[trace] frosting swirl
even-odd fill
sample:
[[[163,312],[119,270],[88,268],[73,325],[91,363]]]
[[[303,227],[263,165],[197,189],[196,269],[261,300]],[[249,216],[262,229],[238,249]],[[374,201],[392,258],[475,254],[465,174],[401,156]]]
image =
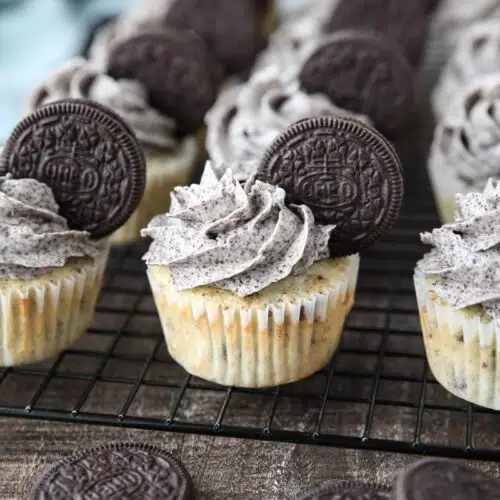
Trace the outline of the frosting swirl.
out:
[[[447,64],[433,93],[433,107],[437,116],[443,116],[452,98],[476,78],[497,72],[500,65],[500,26],[497,20],[488,20],[475,23],[464,33]]]
[[[16,180],[8,176],[0,178],[0,275],[15,278],[28,278],[36,276],[51,269],[64,266],[70,257],[94,257],[99,253],[100,244],[92,241],[87,232],[70,230],[65,219],[58,214],[59,208],[49,187],[33,179],[22,179]]]
[[[154,218],[141,235],[153,237],[153,241],[144,259],[148,265],[169,265],[175,286],[181,290],[206,285],[228,290],[240,296],[250,295],[292,274],[298,274],[318,260],[329,258],[328,243],[333,226],[316,225],[311,210],[305,205],[289,207],[285,206],[285,190],[256,180],[242,187],[229,170],[218,180],[208,161],[200,185],[176,188],[172,196],[171,212]]]
[[[433,280],[433,286],[437,293],[447,299],[452,307],[459,309],[475,305],[481,305],[486,313],[500,321],[500,182],[493,180],[489,180],[483,192],[457,196],[457,206],[454,222],[432,231],[421,235],[422,242],[436,247],[417,264],[417,268]]]
[[[483,188],[490,177],[498,177],[500,173],[500,74],[495,74],[476,80],[453,102],[444,118],[436,129],[432,148],[451,165],[457,172],[460,178],[476,187]]]
[[[221,94],[213,108],[206,116],[207,130],[206,146],[210,157],[218,173],[222,174],[224,169],[230,166],[238,180],[246,180],[253,174],[263,154],[277,136],[286,128],[301,119],[329,115],[342,115],[356,117],[363,121],[367,120],[335,106],[322,94],[307,94],[298,90],[287,89],[278,77],[274,68],[269,68],[254,75],[247,83],[230,88]]]
[[[175,136],[176,128],[175,120],[162,114],[149,105],[147,92],[144,86],[138,82],[124,79],[116,80],[105,74],[90,62],[80,58],[75,58],[54,72],[45,82],[41,84],[29,98],[26,106],[28,114],[36,108],[54,101],[66,98],[76,98],[93,100],[109,107],[119,114],[133,130],[138,139],[144,146],[159,150],[176,148],[178,141]]]

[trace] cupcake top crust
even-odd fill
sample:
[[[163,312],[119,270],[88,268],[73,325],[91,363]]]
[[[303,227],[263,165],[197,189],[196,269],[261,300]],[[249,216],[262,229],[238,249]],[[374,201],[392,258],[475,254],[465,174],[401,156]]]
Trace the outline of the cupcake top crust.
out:
[[[102,244],[91,240],[88,232],[69,230],[66,219],[58,215],[59,208],[49,187],[33,179],[15,179],[8,175],[0,178],[0,277],[28,279],[65,265],[68,259],[74,257],[96,257]]]
[[[454,169],[462,180],[477,190],[484,188],[488,179],[500,176],[500,74],[494,74],[475,80],[452,102],[446,114],[435,130],[431,158],[437,161],[443,161]]]
[[[479,305],[483,307],[484,312],[496,320],[500,319],[500,185],[497,180],[489,180],[483,192],[457,196],[457,206],[453,223],[447,224],[429,233],[422,233],[421,241],[434,247],[417,265],[417,269],[425,274],[432,282],[432,287],[438,294],[446,299],[453,308],[459,309]]]
[[[313,214],[307,206],[285,206],[285,190],[263,182],[250,180],[244,187],[237,181],[229,168],[219,181],[209,161],[200,184],[187,187],[177,187],[173,193],[170,213],[154,218],[141,235],[151,237],[153,241],[144,259],[148,265],[169,265],[174,285],[180,290],[206,285],[228,290],[240,296],[248,296],[292,274],[299,274],[317,261],[328,258],[328,241],[334,225],[315,225]]]
[[[95,64],[82,58],[75,58],[53,72],[34,92],[28,99],[25,112],[30,113],[37,108],[46,104],[66,98],[89,99],[107,106],[120,115],[133,130],[137,138],[146,149],[161,150],[167,150],[174,149],[178,144],[176,121],[153,107],[148,101],[148,93],[146,87],[138,81],[129,79],[115,79],[108,75]]]

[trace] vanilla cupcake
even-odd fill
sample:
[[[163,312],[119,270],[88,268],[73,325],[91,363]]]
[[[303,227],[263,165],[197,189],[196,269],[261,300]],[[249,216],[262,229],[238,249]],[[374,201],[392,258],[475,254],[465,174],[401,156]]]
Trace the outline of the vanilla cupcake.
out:
[[[442,222],[452,222],[455,203],[455,194],[481,191],[485,186],[488,179],[500,176],[500,73],[477,79],[456,97],[435,130],[428,163],[430,178]]]
[[[367,118],[352,113],[336,106],[323,94],[308,94],[297,89],[293,89],[284,84],[275,67],[267,67],[254,75],[247,83],[229,89],[222,93],[206,117],[207,135],[206,145],[209,156],[218,175],[222,175],[228,166],[232,168],[234,176],[241,181],[246,181],[254,172],[265,151],[279,134],[289,126],[302,119],[324,116],[341,116],[355,118],[366,123],[370,122]]]
[[[454,221],[432,232],[422,234],[422,241],[435,247],[415,267],[415,285],[427,358],[432,372],[438,382],[450,392],[467,401],[500,411],[500,374],[499,370],[500,314],[500,188],[498,181],[490,180],[482,193],[470,193],[466,195],[457,195],[457,204]]]
[[[440,0],[435,11],[430,18],[429,33],[422,66],[426,83],[433,86],[436,82],[439,75],[450,58],[465,30],[475,23],[484,20],[500,17],[500,3],[496,0]]]
[[[91,240],[88,233],[69,229],[66,219],[58,214],[59,208],[49,187],[33,179],[17,179],[7,176],[0,179],[0,366],[9,366],[36,362],[56,355],[72,345],[84,332],[91,322],[99,292],[107,258],[108,248],[106,241],[96,242]]]
[[[359,262],[357,255],[333,259],[328,258],[328,243],[333,226],[316,224],[308,206],[286,207],[284,189],[258,181],[248,183],[244,189],[228,169],[219,182],[209,163],[200,184],[174,190],[170,214],[154,218],[142,234],[154,239],[144,259],[148,266],[148,275],[170,355],[191,374],[222,384],[249,387],[264,387],[291,382],[308,376],[327,364],[339,344],[344,320],[353,303]]]
[[[20,121],[13,130],[0,153],[0,367],[36,362],[57,355],[72,345],[91,323],[105,268],[109,246],[109,236],[127,220],[137,207],[144,190],[146,170],[143,152],[132,131],[117,114],[104,106],[91,101],[64,99],[41,107]]]
[[[188,90],[178,99],[177,93],[182,92],[181,74],[175,84],[180,90],[171,91],[167,88],[161,92],[161,102],[175,102],[169,107],[170,115],[162,106],[153,104],[150,89],[147,83],[134,78],[114,78],[93,61],[77,58],[57,70],[42,83],[29,98],[26,111],[30,112],[40,106],[64,98],[88,99],[106,105],[120,115],[133,130],[144,150],[147,164],[147,182],[143,199],[128,221],[111,238],[112,243],[118,245],[133,243],[140,237],[140,229],[144,227],[152,217],[168,210],[170,200],[168,194],[174,187],[188,183],[199,158],[204,151],[204,132],[202,116],[195,122],[195,112],[188,126],[182,120],[186,113],[185,108],[191,105],[202,109],[203,104],[196,100],[196,95]],[[207,66],[205,70],[208,108],[215,100],[215,88]],[[192,35],[182,34],[182,43],[190,43]],[[162,43],[169,40],[159,36],[158,50],[162,50]],[[129,44],[135,40],[126,38],[123,42]],[[162,79],[162,75],[157,72],[155,78]]]
[[[475,23],[463,32],[451,57],[445,67],[433,92],[432,97],[433,110],[438,119],[446,114],[448,108],[456,95],[463,91],[474,80],[500,71],[500,25],[499,20],[488,20]]]

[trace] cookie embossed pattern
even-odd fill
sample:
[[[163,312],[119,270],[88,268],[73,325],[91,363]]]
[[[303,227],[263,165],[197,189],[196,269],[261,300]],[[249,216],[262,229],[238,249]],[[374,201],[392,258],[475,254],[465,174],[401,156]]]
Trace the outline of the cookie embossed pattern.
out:
[[[257,177],[261,180],[282,186],[288,194],[288,201],[296,204],[305,203],[311,208],[317,221],[336,225],[330,244],[330,255],[344,255],[358,251],[370,245],[389,230],[397,218],[403,199],[404,186],[401,165],[391,145],[376,131],[354,120],[334,117],[302,120],[279,136],[264,156]]]
[[[45,473],[32,490],[30,500],[46,500],[56,498],[76,498],[98,500],[125,498],[132,500],[190,500],[194,498],[194,488],[188,472],[180,461],[160,447],[138,443],[113,443],[106,445],[76,452],[55,464]]]
[[[104,113],[101,105],[89,101],[65,100],[39,108],[16,127],[9,138],[0,158],[0,175],[9,173],[16,178],[34,178],[52,187],[61,212],[70,220],[72,229],[86,230],[96,239],[106,236],[122,225],[129,217],[142,195],[145,183],[144,159],[131,129],[109,109]]]

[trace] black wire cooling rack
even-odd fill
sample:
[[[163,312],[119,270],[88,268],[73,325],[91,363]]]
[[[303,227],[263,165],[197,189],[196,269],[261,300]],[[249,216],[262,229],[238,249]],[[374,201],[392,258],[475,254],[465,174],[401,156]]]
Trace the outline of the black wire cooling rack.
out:
[[[295,384],[264,390],[250,390],[218,386],[190,376],[169,358],[141,260],[145,247],[139,246],[113,251],[94,323],[88,333],[72,348],[54,360],[37,365],[0,370],[0,415],[51,420],[323,445],[493,460],[500,460],[500,417],[494,412],[468,404],[446,392],[433,378],[426,363],[412,281],[413,266],[426,249],[419,242],[419,232],[436,226],[438,221],[424,167],[410,170],[407,198],[401,219],[391,234],[363,255],[355,306],[347,321],[341,347],[329,366],[309,379]]]

